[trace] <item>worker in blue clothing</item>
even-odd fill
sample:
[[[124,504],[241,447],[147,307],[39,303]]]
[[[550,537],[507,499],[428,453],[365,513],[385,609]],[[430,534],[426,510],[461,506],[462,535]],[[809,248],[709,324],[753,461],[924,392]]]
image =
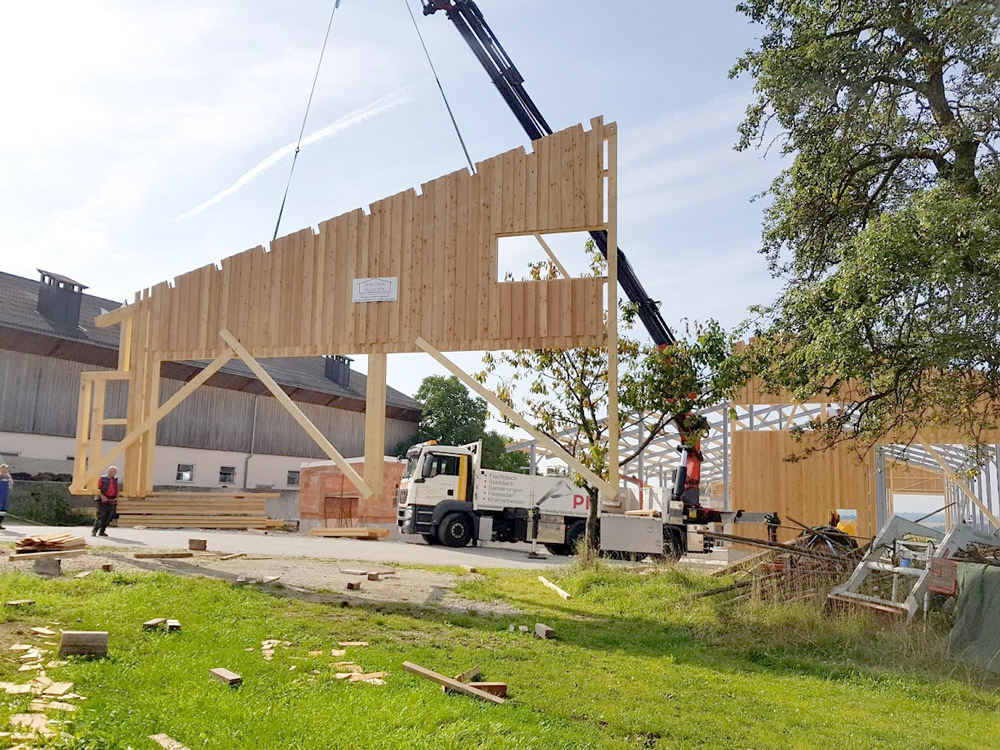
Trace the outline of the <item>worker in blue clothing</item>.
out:
[[[3,523],[6,516],[7,505],[13,486],[13,480],[10,474],[9,467],[6,463],[0,466],[0,529],[4,528]]]
[[[107,536],[106,529],[113,518],[116,509],[120,486],[119,481],[116,476],[118,467],[110,466],[105,475],[100,478],[98,487],[99,493],[96,499],[97,505],[97,512],[91,536]]]

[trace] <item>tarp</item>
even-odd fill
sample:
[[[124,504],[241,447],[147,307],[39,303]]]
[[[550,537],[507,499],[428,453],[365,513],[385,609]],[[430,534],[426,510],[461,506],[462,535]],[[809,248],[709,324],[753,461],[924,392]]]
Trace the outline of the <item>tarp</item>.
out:
[[[949,636],[949,651],[951,655],[979,666],[983,670],[1000,674],[1000,567],[992,565],[961,563],[958,570],[958,595],[956,604],[954,624]]]

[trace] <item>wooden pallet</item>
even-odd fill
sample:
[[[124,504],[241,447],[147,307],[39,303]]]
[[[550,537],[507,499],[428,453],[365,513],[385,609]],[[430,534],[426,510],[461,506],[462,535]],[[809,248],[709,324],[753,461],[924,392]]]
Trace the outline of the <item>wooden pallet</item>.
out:
[[[310,530],[308,535],[316,537],[327,537],[354,538],[368,540],[377,540],[389,535],[389,530],[364,527],[318,527]]]

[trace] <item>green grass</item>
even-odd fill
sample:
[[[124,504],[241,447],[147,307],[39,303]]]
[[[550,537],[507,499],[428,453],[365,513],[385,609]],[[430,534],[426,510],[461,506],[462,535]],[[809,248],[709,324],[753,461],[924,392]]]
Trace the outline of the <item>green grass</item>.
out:
[[[6,610],[0,638],[5,648],[31,626],[57,620],[66,629],[109,629],[111,658],[77,661],[49,673],[54,679],[71,680],[87,699],[75,716],[68,748],[156,748],[146,737],[163,731],[191,748],[574,748],[941,748],[1000,748],[1000,697],[993,682],[945,658],[939,630],[887,628],[864,616],[825,618],[811,606],[726,605],[707,599],[689,601],[689,594],[720,582],[673,570],[644,578],[615,568],[545,573],[575,595],[568,603],[537,582],[537,572],[494,571],[462,578],[461,592],[470,598],[506,601],[528,612],[518,623],[545,622],[556,629],[557,640],[543,641],[506,630],[512,619],[411,610],[384,605],[342,606],[304,602],[216,581],[178,578],[167,574],[92,575],[86,578],[47,580],[19,572],[0,575],[1,597],[36,599],[35,611]],[[442,693],[437,686],[401,670],[404,659],[450,675],[478,664],[487,679],[508,682],[511,700],[501,707]],[[312,658],[307,652],[357,638],[372,643],[347,655],[370,671],[389,671],[386,686],[335,681],[332,657]],[[156,616],[176,617],[184,624],[181,634],[141,633],[140,622]],[[220,665],[243,675],[244,685],[233,690],[209,678],[208,670]],[[260,640],[277,637],[294,643],[267,662],[260,655]],[[4,651],[2,680],[16,680],[16,652]],[[27,698],[0,695],[9,714],[26,710]]]

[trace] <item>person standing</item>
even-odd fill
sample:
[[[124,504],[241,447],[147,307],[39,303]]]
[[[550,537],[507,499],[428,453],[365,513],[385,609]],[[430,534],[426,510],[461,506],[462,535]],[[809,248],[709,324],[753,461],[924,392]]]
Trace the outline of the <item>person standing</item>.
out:
[[[13,480],[9,472],[9,466],[3,463],[0,467],[0,529],[4,529],[3,523],[6,516],[7,505],[13,486]]]
[[[97,513],[92,531],[92,536],[107,536],[106,529],[113,517],[115,512],[120,488],[119,481],[116,476],[118,467],[110,466],[105,475],[99,479],[99,495],[95,499],[97,503]]]

